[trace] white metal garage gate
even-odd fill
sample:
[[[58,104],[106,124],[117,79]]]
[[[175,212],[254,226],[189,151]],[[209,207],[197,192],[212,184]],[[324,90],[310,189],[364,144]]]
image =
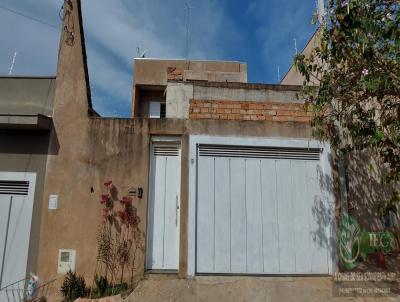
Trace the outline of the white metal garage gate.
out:
[[[330,250],[330,242],[332,205],[324,192],[326,178],[321,170],[320,149],[210,145],[198,145],[197,160],[196,272],[210,274],[216,273],[229,274],[330,274],[332,265]]]
[[[32,215],[36,175],[35,173],[4,172],[0,172],[0,289],[1,289],[17,281],[24,279],[26,275]],[[4,290],[0,290],[0,302],[8,301],[7,294]]]

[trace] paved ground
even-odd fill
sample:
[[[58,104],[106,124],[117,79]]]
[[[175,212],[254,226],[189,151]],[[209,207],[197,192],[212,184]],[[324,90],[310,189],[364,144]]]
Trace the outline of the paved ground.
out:
[[[316,301],[392,301],[400,302],[400,296],[389,298],[332,298],[332,284],[331,277],[230,277],[225,276],[205,277],[198,277],[191,279],[179,279],[175,276],[155,275],[149,275],[141,282],[135,290],[125,301],[128,302],[139,302],[144,301],[148,302],[175,301],[194,301],[198,302],[205,301],[210,302],[215,301],[219,302],[260,301],[266,302],[273,301],[283,302],[290,301],[305,301],[309,302]]]

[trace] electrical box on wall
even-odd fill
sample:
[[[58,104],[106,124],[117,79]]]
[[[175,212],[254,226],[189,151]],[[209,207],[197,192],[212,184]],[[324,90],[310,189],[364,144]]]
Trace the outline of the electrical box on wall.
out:
[[[49,198],[49,202],[48,209],[51,210],[56,210],[58,207],[58,195],[50,195]]]
[[[143,188],[139,187],[132,187],[128,189],[128,195],[131,196],[137,196],[140,200],[143,196]]]
[[[66,273],[70,270],[75,272],[75,266],[76,250],[66,249],[60,249],[59,251],[58,260],[58,264],[57,273],[61,274],[65,274]]]

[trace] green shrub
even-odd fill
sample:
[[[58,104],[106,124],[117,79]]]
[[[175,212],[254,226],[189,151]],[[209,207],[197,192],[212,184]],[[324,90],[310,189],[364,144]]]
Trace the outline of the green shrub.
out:
[[[81,297],[86,297],[88,290],[87,292],[85,281],[83,277],[78,275],[70,270],[65,276],[63,283],[61,287],[61,292],[63,296],[63,301],[66,302],[71,302]]]
[[[92,293],[92,298],[101,298],[103,297],[115,295],[123,293],[128,290],[128,286],[127,283],[123,283],[113,284],[109,282],[107,278],[103,276],[97,276],[96,274],[94,284],[95,282],[95,288]]]

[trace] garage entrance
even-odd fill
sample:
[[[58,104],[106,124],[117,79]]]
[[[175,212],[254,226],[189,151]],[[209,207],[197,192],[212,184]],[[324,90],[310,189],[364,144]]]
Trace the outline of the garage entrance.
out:
[[[3,288],[15,282],[26,278],[31,225],[36,173],[0,172],[0,288]],[[6,301],[6,293],[0,290],[0,302]]]
[[[321,148],[244,146],[203,144],[197,144],[196,236],[196,273],[212,274],[216,273],[225,274],[331,274],[331,240],[333,206],[325,194],[326,182],[321,165]]]

